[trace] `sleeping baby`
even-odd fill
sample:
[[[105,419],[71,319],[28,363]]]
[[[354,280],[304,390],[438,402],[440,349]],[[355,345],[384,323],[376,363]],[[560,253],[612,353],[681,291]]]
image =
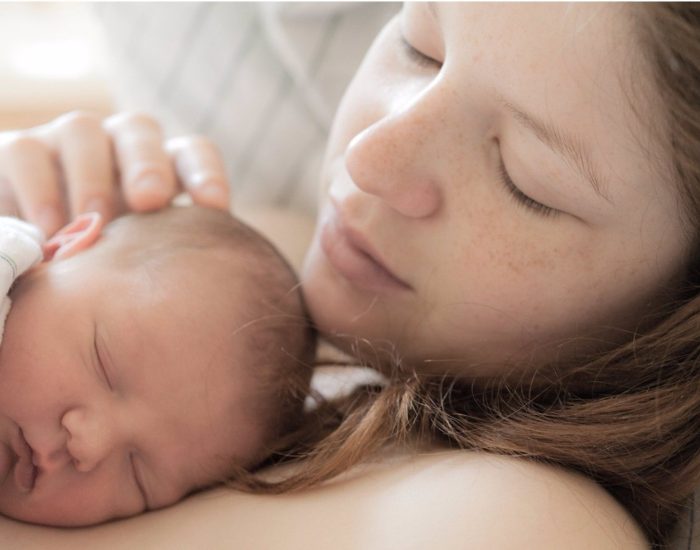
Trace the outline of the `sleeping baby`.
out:
[[[0,269],[5,275],[3,293],[30,264],[38,263],[15,281],[0,313],[5,324],[0,347],[0,514],[28,522],[68,526],[87,525],[170,505],[194,490],[227,479],[234,471],[254,467],[267,457],[278,439],[299,422],[309,380],[313,341],[293,271],[265,239],[226,213],[194,207],[123,217],[103,228],[99,214],[82,215],[43,245],[31,226],[13,219],[0,218]]]

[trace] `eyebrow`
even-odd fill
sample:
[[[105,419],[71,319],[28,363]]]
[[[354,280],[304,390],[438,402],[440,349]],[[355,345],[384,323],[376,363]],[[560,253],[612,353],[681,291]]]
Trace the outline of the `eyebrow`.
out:
[[[526,129],[530,130],[538,139],[561,157],[585,179],[589,182],[597,195],[611,204],[613,203],[608,194],[609,184],[598,169],[580,137],[574,134],[566,134],[548,122],[539,119],[523,110],[504,98],[500,97],[501,103],[513,116],[518,123]]]

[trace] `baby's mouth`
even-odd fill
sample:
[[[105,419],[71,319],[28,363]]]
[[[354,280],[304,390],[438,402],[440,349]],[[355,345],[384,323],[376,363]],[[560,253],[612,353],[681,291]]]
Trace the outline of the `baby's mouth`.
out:
[[[4,484],[5,481],[12,471],[14,460],[14,452],[10,449],[9,445],[4,444],[0,444],[0,485]]]
[[[13,442],[13,448],[18,458],[15,466],[14,475],[15,483],[21,492],[28,493],[33,489],[36,481],[37,473],[37,468],[33,462],[34,454],[33,450],[26,440],[20,427],[17,436]]]

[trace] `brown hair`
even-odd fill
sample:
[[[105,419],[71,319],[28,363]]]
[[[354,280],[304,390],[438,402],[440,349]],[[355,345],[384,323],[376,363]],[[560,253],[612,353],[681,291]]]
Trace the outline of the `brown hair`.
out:
[[[458,379],[415,372],[399,364],[394,366],[388,387],[364,387],[334,403],[322,402],[308,422],[304,433],[298,432],[293,454],[305,460],[302,468],[286,480],[270,483],[254,476],[240,480],[239,484],[252,490],[278,492],[308,487],[329,479],[373,455],[385,445],[409,440],[530,458],[582,472],[605,487],[635,517],[655,547],[662,548],[700,479],[700,198],[700,9],[697,4],[634,5],[634,24],[642,45],[642,54],[663,107],[666,124],[658,137],[672,162],[673,172],[666,177],[679,188],[692,251],[687,274],[677,300],[655,313],[654,324],[628,336],[624,345],[565,364],[548,364],[515,378]]]

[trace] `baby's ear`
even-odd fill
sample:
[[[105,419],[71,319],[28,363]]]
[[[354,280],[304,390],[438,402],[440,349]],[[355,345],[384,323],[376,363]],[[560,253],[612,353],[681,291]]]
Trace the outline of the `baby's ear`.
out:
[[[102,216],[98,213],[92,212],[79,215],[71,222],[61,229],[43,245],[44,261],[64,259],[68,258],[92,246],[97,240],[101,234],[104,223]]]

